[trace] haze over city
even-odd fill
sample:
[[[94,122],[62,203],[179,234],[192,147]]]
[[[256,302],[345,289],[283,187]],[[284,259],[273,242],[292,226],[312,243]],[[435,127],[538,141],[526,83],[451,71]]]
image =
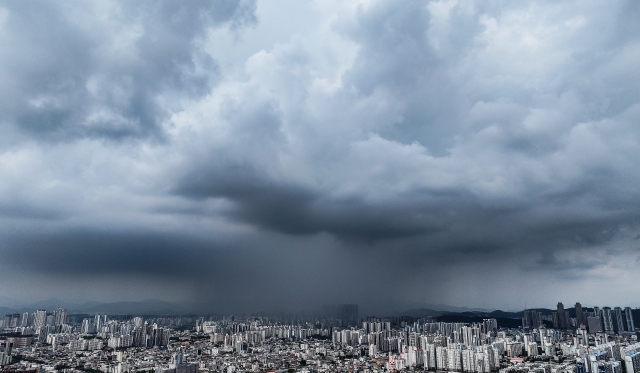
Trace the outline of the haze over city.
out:
[[[0,3],[0,292],[0,306],[27,305],[53,298],[62,303],[141,301],[148,299],[208,306],[212,312],[303,310],[330,304],[359,304],[361,316],[441,305],[488,309],[555,308],[559,298],[569,305],[640,307],[640,87],[640,4],[636,1],[463,1],[220,0],[180,2],[158,1],[17,1]]]

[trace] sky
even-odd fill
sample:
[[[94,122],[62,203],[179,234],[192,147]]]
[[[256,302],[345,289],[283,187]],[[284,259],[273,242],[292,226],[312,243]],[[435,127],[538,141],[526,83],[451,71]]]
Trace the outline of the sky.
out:
[[[486,1],[446,0],[430,1],[330,0],[65,1],[2,2],[0,8],[0,301],[31,302],[51,298],[78,301],[128,301],[146,299],[204,303],[218,311],[299,310],[330,303],[358,303],[363,313],[388,312],[437,304],[511,310],[580,302],[586,306],[640,306],[640,3],[634,0]]]

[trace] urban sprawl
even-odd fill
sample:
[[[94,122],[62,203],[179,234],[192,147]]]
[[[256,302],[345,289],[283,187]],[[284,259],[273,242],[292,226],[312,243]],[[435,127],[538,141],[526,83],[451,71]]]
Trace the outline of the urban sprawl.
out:
[[[300,314],[281,316],[178,316],[174,317],[105,315],[70,315],[62,308],[6,315],[0,322],[0,364],[2,372],[201,373],[275,372],[280,373],[360,372],[371,373],[398,371],[439,371],[481,373],[493,372],[508,373],[640,373],[640,345],[636,328],[640,309],[602,307],[584,308],[578,303],[569,311],[559,302],[556,310],[525,310],[518,328],[501,326],[496,318],[484,318],[477,322],[443,322],[434,317],[359,318],[357,305],[349,304],[333,306],[329,315],[315,316]]]

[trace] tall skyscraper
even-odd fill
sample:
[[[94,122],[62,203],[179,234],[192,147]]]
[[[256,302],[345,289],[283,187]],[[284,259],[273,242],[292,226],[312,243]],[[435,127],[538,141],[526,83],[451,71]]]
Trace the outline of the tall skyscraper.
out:
[[[625,307],[625,311],[624,312],[627,329],[626,330],[630,332],[631,332],[635,331],[635,327],[631,308],[629,307]]]
[[[98,333],[102,332],[102,328],[107,322],[107,315],[102,315],[96,314],[94,318],[94,326],[95,324],[96,332]]]
[[[601,311],[599,307],[594,307],[594,316],[596,316],[600,317],[601,315],[600,316]]]
[[[34,319],[34,327],[37,329],[41,327],[46,325],[47,311],[45,310],[38,310],[35,312]]]
[[[584,312],[582,308],[581,303],[577,302],[575,305],[577,326],[580,327],[580,325],[588,326],[587,325],[587,316],[585,312]]]
[[[613,313],[614,328],[616,332],[617,334],[626,330],[625,325],[625,321],[622,313],[622,309],[619,307],[615,307]]]
[[[570,327],[569,314],[564,309],[563,303],[562,302],[558,302],[557,307],[557,322],[558,328],[563,329],[567,329]]]
[[[524,310],[522,320],[522,325],[523,329],[531,329],[531,323],[532,325],[531,319],[531,315],[529,310]]]
[[[55,312],[55,326],[59,326],[65,324],[66,324],[67,310],[61,308],[57,308]]]
[[[28,312],[24,312],[22,315],[21,319],[21,323],[20,326],[24,327],[29,326],[30,316]]]
[[[609,333],[611,334],[615,333],[612,311],[610,307],[604,307],[601,311],[601,316],[603,328],[605,333]]]
[[[95,324],[90,321],[92,320],[88,319],[84,319],[82,323],[82,325],[81,329],[83,334],[90,334],[95,333]]]
[[[522,324],[523,328],[534,329],[539,328],[542,324],[542,313],[534,310],[525,310],[523,316],[522,320]]]

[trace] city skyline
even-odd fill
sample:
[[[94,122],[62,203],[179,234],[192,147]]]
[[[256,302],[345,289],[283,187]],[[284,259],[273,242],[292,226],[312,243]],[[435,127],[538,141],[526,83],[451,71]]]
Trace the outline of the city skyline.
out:
[[[428,305],[422,308],[410,309],[395,309],[377,313],[366,307],[362,308],[357,304],[326,304],[316,307],[281,309],[233,309],[217,308],[205,303],[170,302],[150,299],[141,301],[104,303],[100,302],[72,303],[54,299],[29,304],[21,303],[10,303],[0,304],[0,314],[20,320],[23,314],[45,311],[57,322],[65,318],[69,311],[75,315],[102,314],[118,316],[135,315],[177,316],[182,315],[252,315],[256,317],[263,317],[289,315],[297,315],[301,317],[329,317],[343,320],[343,325],[353,326],[358,323],[358,318],[377,317],[409,317],[418,318],[460,317],[462,321],[469,317],[497,317],[502,320],[515,319],[522,321],[522,327],[542,326],[544,320],[556,329],[565,329],[578,328],[582,325],[587,328],[592,320],[587,320],[596,315],[603,331],[634,330],[636,323],[640,323],[640,307],[628,306],[629,302],[619,305],[589,305],[578,302],[565,308],[563,302],[557,302],[556,307],[528,307],[513,310],[505,309],[484,309],[469,307],[459,307],[447,305]],[[47,311],[49,309],[57,309],[55,314]],[[61,310],[65,311],[62,317],[57,313]]]
[[[520,326],[503,317],[451,318],[451,314],[415,317],[411,316],[381,317],[360,315],[356,304],[326,305],[323,315],[302,314],[258,315],[221,315],[217,314],[170,316],[144,315],[74,314],[63,308],[5,315],[0,321],[0,368],[7,372],[61,371],[67,373],[93,372],[118,373],[278,372],[298,373],[367,372],[375,373],[409,371],[428,372],[446,371],[472,373],[638,373],[640,369],[640,346],[636,324],[640,322],[640,309],[603,307],[585,308],[578,302],[572,315],[561,301],[553,313],[525,311]]]
[[[517,2],[448,0],[426,1],[246,0],[176,2],[107,0],[97,2],[73,1],[0,3],[0,234],[0,302],[29,304],[53,298],[69,302],[129,302],[147,299],[208,306],[225,312],[318,308],[325,304],[355,304],[374,315],[438,305],[509,310],[572,304],[640,307],[640,126],[640,76],[640,3],[628,0],[559,2],[540,0]]]

